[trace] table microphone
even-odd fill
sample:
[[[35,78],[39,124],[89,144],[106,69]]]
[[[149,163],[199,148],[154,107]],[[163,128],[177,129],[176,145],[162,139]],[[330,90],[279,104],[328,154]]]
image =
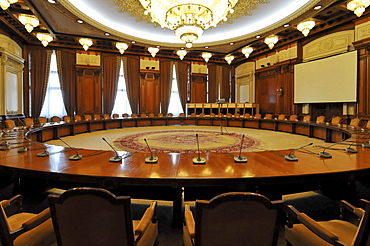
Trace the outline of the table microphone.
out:
[[[240,147],[239,156],[234,156],[234,161],[238,163],[245,163],[247,162],[247,158],[243,156],[241,156],[241,153],[244,140],[244,135],[243,133],[241,142]]]
[[[110,144],[109,143],[105,138],[102,138],[102,140],[106,142],[113,151],[115,152],[116,156],[114,156],[110,158],[110,162],[120,162],[122,161],[122,157],[118,155],[118,152],[114,149],[112,145]]]
[[[292,152],[303,148],[313,144],[314,143],[311,143],[307,144],[301,147],[291,150],[288,155],[284,155],[285,160],[290,161],[298,161],[298,157],[294,155],[292,155]]]
[[[338,124],[338,125],[336,126],[341,127],[341,123],[347,119],[348,118],[343,118]]]
[[[10,149],[10,145],[9,142],[5,141],[1,144],[0,150],[9,150]]]
[[[196,138],[198,151],[198,157],[193,158],[193,164],[204,164],[206,163],[206,159],[201,157],[200,158],[200,154],[199,143],[198,134],[196,134]]]
[[[22,144],[22,146],[18,151],[18,153],[23,153],[27,151],[28,151],[28,149],[24,144],[24,142],[19,142],[21,141],[17,140],[18,143]]]
[[[57,138],[60,140],[75,152],[76,154],[73,155],[69,157],[69,161],[70,160],[76,161],[82,159],[82,155],[78,154],[78,153],[76,149],[72,147],[67,143],[59,137]]]
[[[329,125],[331,120],[336,116],[334,114],[330,119],[326,121],[326,125]]]
[[[27,138],[23,138],[26,140],[32,143],[37,145],[43,149],[45,150],[37,154],[38,157],[45,157],[50,155],[50,154],[45,146],[39,143]]]
[[[151,154],[151,156],[150,157],[146,157],[145,160],[146,163],[156,163],[158,161],[158,157],[157,156],[153,156],[153,153],[146,139],[144,139],[145,142]]]
[[[319,153],[319,156],[323,158],[332,158],[332,155],[329,153],[324,151],[335,145],[340,143],[344,141],[346,139],[343,139],[330,145],[324,148],[323,151]]]
[[[357,141],[363,138],[370,133],[370,131],[369,131],[367,132],[362,136],[355,141],[354,141],[350,144],[348,148],[345,149],[346,152],[351,153],[357,153],[358,151],[352,148],[352,146],[353,144],[359,142]],[[367,148],[369,148],[370,146],[370,144],[365,141],[362,145],[362,147]]]

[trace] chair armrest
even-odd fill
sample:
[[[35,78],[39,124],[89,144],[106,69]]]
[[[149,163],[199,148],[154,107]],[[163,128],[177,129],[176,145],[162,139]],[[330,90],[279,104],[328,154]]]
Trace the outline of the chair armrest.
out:
[[[46,209],[29,220],[22,224],[22,226],[25,230],[26,231],[30,230],[34,228],[44,222],[51,217],[50,210],[48,207],[47,209]]]
[[[137,236],[141,236],[145,231],[149,225],[152,220],[152,219],[154,216],[155,211],[157,204],[157,202],[153,201],[150,206],[146,210],[140,221],[134,230],[134,235]]]
[[[5,212],[8,217],[10,217],[10,216],[20,212],[21,211],[22,201],[23,200],[21,195],[16,195],[8,200],[4,200],[0,202],[3,207]]]
[[[187,227],[190,237],[193,238],[195,237],[195,222],[194,217],[191,210],[190,211],[190,207],[187,203],[185,206],[185,210],[184,217],[185,223]]]
[[[335,245],[338,243],[339,239],[337,235],[331,232],[322,226],[314,220],[305,214],[300,212],[290,205],[288,205],[287,208],[288,220],[290,219],[288,226],[288,227],[292,227],[292,222],[293,224],[292,218],[297,221],[301,223],[308,228],[308,229],[327,242],[333,245]]]
[[[340,208],[341,212],[340,214],[342,219],[345,220],[350,220],[350,217],[353,218],[355,217],[356,220],[361,219],[363,216],[365,212],[364,209],[360,208],[361,207],[356,207],[346,201],[342,200],[340,202]]]

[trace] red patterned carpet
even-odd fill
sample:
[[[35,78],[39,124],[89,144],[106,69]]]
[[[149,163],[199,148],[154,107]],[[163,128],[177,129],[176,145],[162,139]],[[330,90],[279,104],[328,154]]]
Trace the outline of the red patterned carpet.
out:
[[[118,149],[128,151],[135,151],[144,152],[149,151],[144,139],[146,139],[152,150],[157,153],[167,152],[174,153],[193,153],[197,152],[196,134],[198,134],[200,152],[204,153],[211,152],[234,152],[239,151],[242,141],[243,135],[234,133],[222,133],[213,131],[199,130],[164,130],[160,131],[142,132],[124,135],[118,138],[113,141],[114,146]],[[250,151],[258,147],[261,143],[256,139],[246,135],[243,140],[242,151]]]

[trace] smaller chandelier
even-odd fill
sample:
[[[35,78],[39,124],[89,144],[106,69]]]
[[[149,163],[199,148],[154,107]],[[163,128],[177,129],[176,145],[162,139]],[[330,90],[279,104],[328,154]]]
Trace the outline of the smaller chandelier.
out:
[[[24,25],[26,29],[29,33],[33,31],[32,30],[40,24],[38,18],[32,15],[22,14],[21,13],[18,17],[19,21]]]
[[[274,35],[272,35],[270,36],[266,38],[265,38],[264,42],[267,44],[270,49],[272,49],[274,46],[278,41],[278,36]]]
[[[151,57],[155,57],[159,50],[159,48],[155,47],[149,47],[148,49],[149,53],[153,56]]]
[[[116,47],[119,51],[122,55],[128,47],[129,46],[125,43],[116,43]]]
[[[37,33],[36,36],[41,42],[45,48],[51,41],[53,41],[53,36],[51,34],[47,33]]]
[[[229,54],[230,55],[226,55],[224,58],[230,66],[230,64],[231,64],[235,57],[233,55]]]
[[[315,26],[315,21],[313,20],[307,20],[302,22],[297,25],[297,29],[302,32],[302,34],[306,37],[309,33],[311,29]]]
[[[0,5],[1,7],[4,11],[8,9],[10,5],[11,4],[13,4],[19,1],[17,0],[0,0]]]
[[[79,42],[83,47],[86,52],[88,50],[91,45],[92,47],[93,41],[94,40],[87,38],[81,38],[80,37]]]
[[[249,46],[247,46],[242,49],[242,53],[244,54],[247,59],[253,51],[253,48]]]
[[[212,53],[206,52],[202,52],[202,57],[207,63],[212,56]]]
[[[187,52],[186,50],[182,49],[183,50],[179,50],[175,53],[178,55],[180,59],[180,60],[184,60],[182,59],[186,56]]]
[[[354,14],[358,17],[360,17],[368,6],[370,5],[370,0],[352,0],[347,3],[347,9],[351,11],[354,11]]]

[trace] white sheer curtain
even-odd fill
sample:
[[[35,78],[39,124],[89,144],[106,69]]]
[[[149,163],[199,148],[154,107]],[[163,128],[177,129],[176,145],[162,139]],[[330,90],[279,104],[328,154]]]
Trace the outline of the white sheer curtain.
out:
[[[123,113],[132,114],[132,111],[128,100],[126,88],[126,84],[124,76],[123,62],[121,61],[120,67],[119,78],[118,82],[116,99],[112,113],[116,113],[122,115]]]
[[[57,116],[62,117],[66,115],[65,105],[64,104],[62,96],[58,74],[56,56],[55,52],[54,50],[51,56],[50,71],[49,77],[46,94],[42,110],[40,116],[49,118],[53,116]]]
[[[175,64],[173,67],[173,75],[171,91],[170,103],[169,104],[168,113],[172,113],[175,116],[179,116],[180,113],[184,113],[181,104],[178,89],[177,79],[176,77]]]

